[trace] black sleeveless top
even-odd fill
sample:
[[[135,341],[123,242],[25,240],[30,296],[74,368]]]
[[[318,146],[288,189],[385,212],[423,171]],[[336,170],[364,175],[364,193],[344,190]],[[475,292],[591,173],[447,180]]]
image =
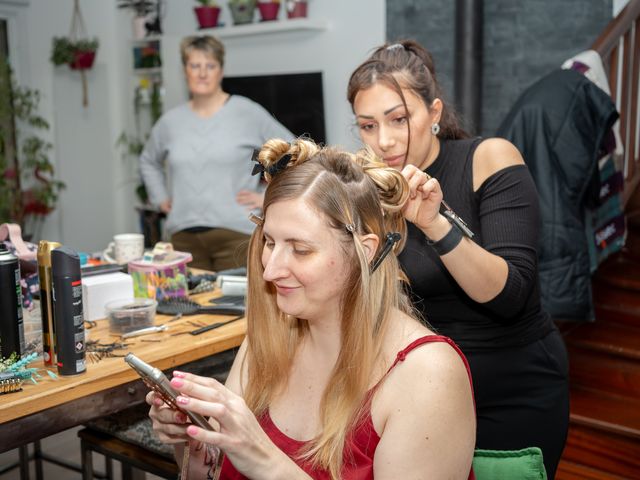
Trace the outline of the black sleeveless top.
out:
[[[545,336],[555,328],[549,316],[541,310],[538,277],[537,250],[540,221],[538,197],[532,178],[526,165],[511,166],[496,172],[481,185],[477,192],[473,192],[473,155],[481,138],[458,140],[441,140],[439,157],[424,171],[439,180],[446,201],[475,234],[473,240],[488,251],[501,257],[507,262],[509,269],[507,281],[503,290],[490,302],[478,303],[468,297],[449,273],[434,250],[428,245],[424,234],[409,222],[406,246],[398,257],[410,281],[410,294],[417,309],[438,332],[451,338],[465,351],[483,350],[528,344]]]

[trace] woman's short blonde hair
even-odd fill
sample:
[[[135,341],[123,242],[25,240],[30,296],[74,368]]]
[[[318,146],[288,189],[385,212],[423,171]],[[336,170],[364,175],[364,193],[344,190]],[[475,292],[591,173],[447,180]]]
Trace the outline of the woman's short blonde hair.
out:
[[[183,66],[187,65],[189,54],[195,50],[206,53],[214,57],[219,62],[221,67],[224,67],[225,48],[222,42],[219,41],[216,37],[209,35],[196,36],[187,36],[181,41],[180,48],[181,57]]]

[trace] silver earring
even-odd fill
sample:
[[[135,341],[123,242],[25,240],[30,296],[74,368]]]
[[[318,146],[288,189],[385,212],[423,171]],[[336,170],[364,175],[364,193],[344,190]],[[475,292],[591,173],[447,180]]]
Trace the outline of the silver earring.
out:
[[[431,127],[431,131],[432,135],[437,136],[440,131],[440,127],[438,123],[434,123]]]

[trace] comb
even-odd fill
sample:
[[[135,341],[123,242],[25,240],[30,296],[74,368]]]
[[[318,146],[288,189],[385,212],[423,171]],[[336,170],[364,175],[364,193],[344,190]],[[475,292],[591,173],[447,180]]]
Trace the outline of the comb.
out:
[[[227,304],[203,306],[185,297],[172,297],[161,299],[158,303],[156,311],[161,314],[175,315],[180,314],[184,315],[201,314],[230,315],[244,315],[245,309],[243,305],[235,305]]]

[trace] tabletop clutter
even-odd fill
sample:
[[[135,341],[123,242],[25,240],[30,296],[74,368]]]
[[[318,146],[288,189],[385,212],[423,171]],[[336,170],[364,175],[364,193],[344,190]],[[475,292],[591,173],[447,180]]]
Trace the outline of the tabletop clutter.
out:
[[[42,356],[46,369],[57,369],[58,375],[77,375],[86,371],[87,348],[97,343],[85,328],[89,329],[98,322],[108,322],[110,335],[118,342],[125,342],[132,338],[169,329],[172,322],[192,313],[210,313],[218,315],[234,315],[232,319],[210,325],[191,323],[195,330],[184,332],[196,335],[243,317],[247,281],[245,268],[218,272],[193,274],[186,266],[192,259],[191,253],[174,251],[171,243],[159,242],[153,249],[132,254],[130,249],[125,255],[115,243],[115,253],[110,257],[111,263],[87,261],[87,256],[59,243],[42,240],[38,245],[37,256],[38,291],[30,291],[40,302]],[[0,241],[0,382],[0,394],[19,390],[23,380],[7,368],[28,355],[31,361],[36,355],[26,349],[21,284],[21,265],[25,262]],[[210,291],[217,287],[221,289],[222,297],[211,300],[208,305],[201,305],[190,298],[191,294]],[[172,315],[169,320],[156,326],[156,313]],[[122,234],[113,238],[131,240],[136,234]],[[128,256],[126,263],[115,262]]]

